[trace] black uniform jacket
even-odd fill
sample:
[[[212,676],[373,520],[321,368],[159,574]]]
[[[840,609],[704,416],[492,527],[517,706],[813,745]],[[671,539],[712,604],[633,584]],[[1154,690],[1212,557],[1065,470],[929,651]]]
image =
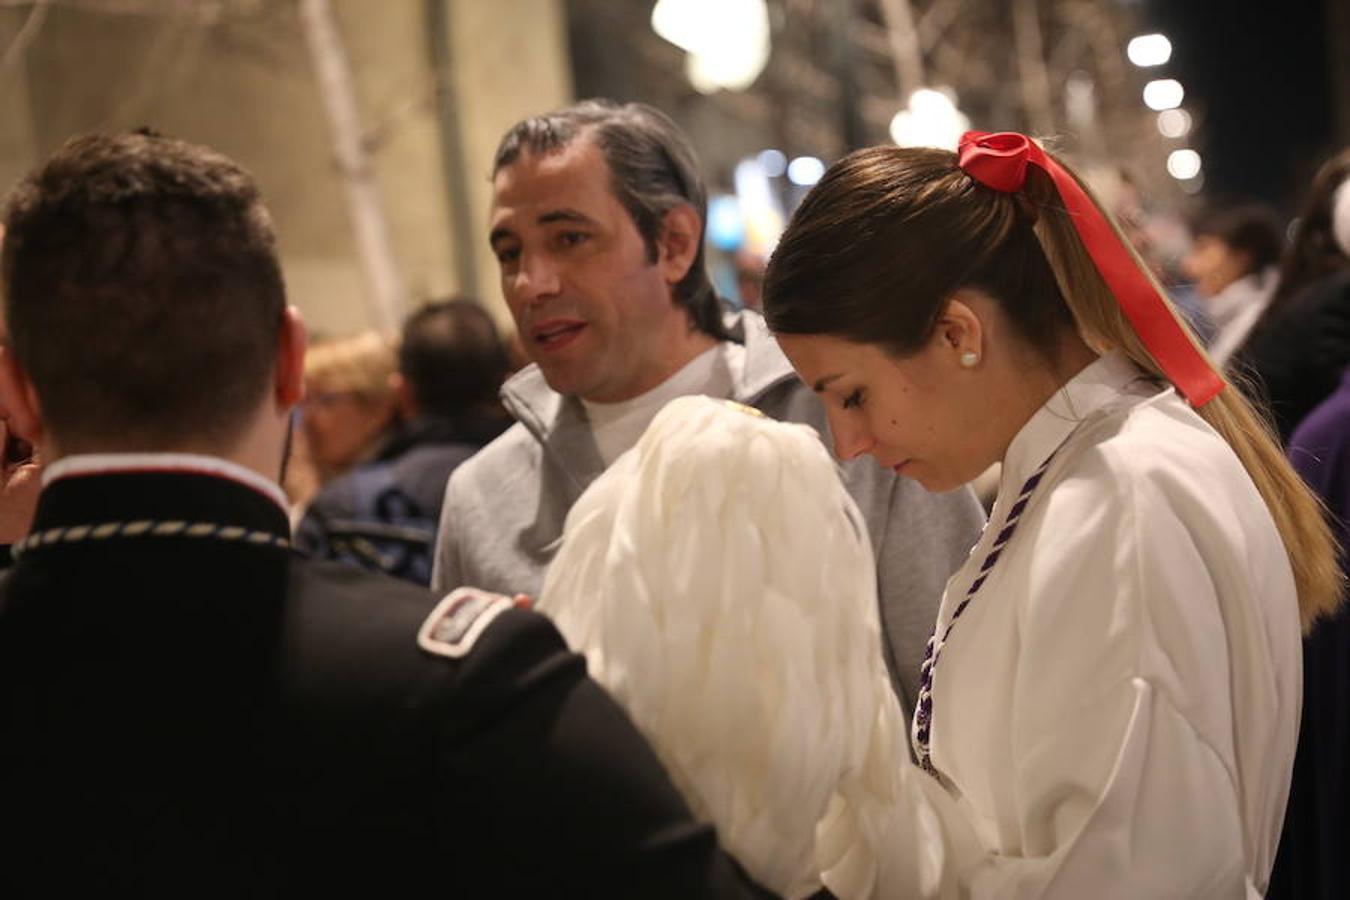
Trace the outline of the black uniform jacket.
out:
[[[514,608],[497,616],[460,660],[419,650],[416,635],[437,599],[415,586],[337,564],[305,561],[286,549],[287,519],[272,500],[240,483],[205,474],[140,472],[62,477],[43,491],[34,532],[45,540],[26,549],[0,585],[0,897],[57,896],[409,896],[414,889],[439,897],[765,897],[718,848],[712,829],[696,823],[648,746],[543,616]]]

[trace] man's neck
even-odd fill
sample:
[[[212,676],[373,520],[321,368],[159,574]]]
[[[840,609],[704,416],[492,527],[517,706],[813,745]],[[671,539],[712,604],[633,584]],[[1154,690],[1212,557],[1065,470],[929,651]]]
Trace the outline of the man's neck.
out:
[[[166,455],[193,456],[220,460],[251,472],[275,486],[280,480],[283,447],[285,443],[285,418],[274,421],[256,421],[232,442],[185,440],[162,444],[123,444],[113,441],[88,444],[79,442],[67,444],[51,440],[44,441],[39,450],[44,466],[50,468],[63,459],[79,457],[94,457]]]
[[[659,357],[660,365],[651,367],[644,378],[635,383],[631,383],[622,395],[588,396],[578,398],[587,402],[604,404],[621,403],[641,397],[663,384],[693,361],[718,343],[717,339],[701,331],[691,330],[680,335],[679,339],[671,342]]]
[[[606,468],[623,452],[634,444],[660,409],[668,402],[679,396],[702,394],[722,398],[729,397],[734,389],[727,361],[716,350],[715,344],[687,363],[664,381],[637,397],[611,404],[598,404],[583,400],[592,434]]]
[[[98,475],[122,475],[140,473],[206,475],[229,480],[249,487],[271,500],[284,512],[289,508],[285,496],[276,481],[253,470],[216,455],[195,453],[157,451],[153,452],[112,452],[84,453],[68,455],[48,465],[43,472],[42,481],[44,486],[72,477]]]

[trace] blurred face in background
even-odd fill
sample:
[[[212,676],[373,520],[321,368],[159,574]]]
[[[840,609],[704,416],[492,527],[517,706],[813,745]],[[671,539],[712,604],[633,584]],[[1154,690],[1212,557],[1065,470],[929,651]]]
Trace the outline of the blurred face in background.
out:
[[[1182,268],[1185,275],[1194,282],[1196,289],[1202,296],[1209,297],[1215,296],[1231,284],[1248,274],[1251,264],[1248,254],[1236,250],[1216,235],[1197,235],[1190,251],[1182,260]]]
[[[394,384],[396,361],[393,344],[377,332],[370,331],[355,336],[316,343],[310,347],[305,360],[305,396],[302,402],[302,423],[311,458],[321,477],[326,479],[370,458],[374,453],[381,438],[395,423],[398,405]]]
[[[342,472],[365,460],[379,439],[392,425],[395,417],[396,401],[392,394],[372,396],[352,390],[328,390],[309,384],[302,407],[302,422],[312,458],[321,473],[328,476]]]

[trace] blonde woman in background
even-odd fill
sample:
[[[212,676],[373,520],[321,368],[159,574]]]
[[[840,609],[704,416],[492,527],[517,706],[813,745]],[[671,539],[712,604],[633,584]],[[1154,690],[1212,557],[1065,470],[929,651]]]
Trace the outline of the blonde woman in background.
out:
[[[376,457],[398,421],[398,404],[393,382],[396,365],[395,351],[391,342],[375,332],[369,331],[356,336],[317,344],[307,353],[305,363],[305,396],[302,409],[303,429],[310,454],[322,483]]]
[[[305,356],[305,397],[298,408],[297,425],[293,430],[282,481],[283,488],[291,504],[292,527],[297,526],[314,497],[323,485],[359,464],[376,457],[397,423],[397,400],[393,381],[395,358],[393,345],[377,333],[370,331],[351,337],[319,341],[311,345]]]

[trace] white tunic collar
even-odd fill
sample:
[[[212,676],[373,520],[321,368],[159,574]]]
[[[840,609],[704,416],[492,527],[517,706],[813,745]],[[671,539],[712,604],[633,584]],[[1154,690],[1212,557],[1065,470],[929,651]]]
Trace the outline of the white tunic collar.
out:
[[[1000,498],[1007,497],[1009,491],[1015,492],[1068,437],[1087,418],[1123,394],[1132,383],[1148,379],[1148,375],[1120,351],[1110,351],[1082,370],[1050,398],[1021,429],[1010,444],[1003,462],[999,491]]]
[[[271,500],[285,512],[288,508],[285,495],[277,484],[252,470],[222,458],[207,455],[183,453],[108,453],[104,454],[77,454],[65,457],[46,467],[41,478],[44,487],[59,479],[76,476],[150,471],[204,474],[236,481],[257,491]]]

